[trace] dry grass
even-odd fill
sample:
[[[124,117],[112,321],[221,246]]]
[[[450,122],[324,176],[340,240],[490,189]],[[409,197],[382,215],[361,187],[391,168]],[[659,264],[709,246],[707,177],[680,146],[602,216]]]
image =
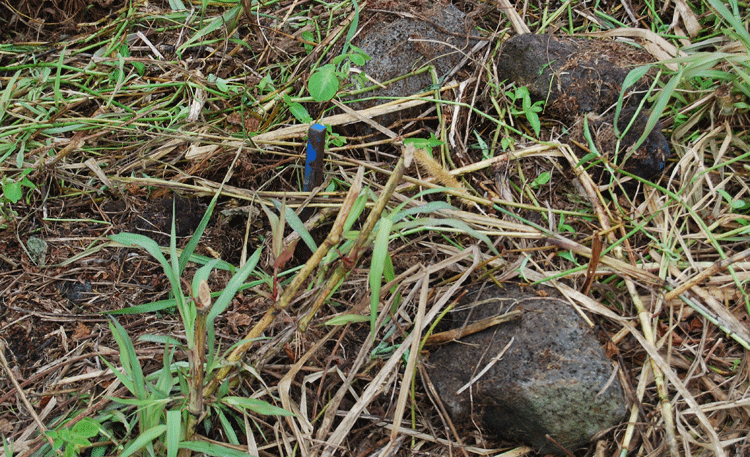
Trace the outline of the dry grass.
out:
[[[430,353],[422,346],[437,319],[469,283],[490,279],[536,281],[557,289],[607,338],[606,351],[618,363],[631,408],[629,419],[574,456],[750,456],[749,277],[748,48],[742,34],[726,35],[709,6],[673,2],[657,12],[639,1],[595,6],[566,2],[555,11],[520,2],[502,7],[480,1],[458,3],[493,41],[475,51],[466,67],[437,91],[388,102],[373,110],[381,113],[418,106],[427,118],[403,127],[403,137],[436,137],[445,143],[434,151],[444,169],[465,186],[450,190],[401,160],[402,138],[348,138],[347,144],[329,147],[325,185],[311,195],[300,191],[305,129],[290,113],[290,103],[301,103],[330,126],[360,123],[373,112],[348,113],[331,104],[313,104],[304,87],[309,74],[345,36],[355,16],[353,5],[284,1],[253,4],[249,20],[235,3],[211,3],[205,10],[173,11],[167,2],[25,2],[1,2],[4,44],[0,44],[0,174],[6,194],[0,202],[0,328],[2,361],[0,432],[16,455],[53,455],[42,431],[91,417],[105,427],[90,455],[113,455],[138,434],[133,407],[116,402],[131,395],[102,359],[120,367],[119,349],[102,313],[155,303],[148,313],[119,315],[147,379],[164,367],[166,335],[186,345],[186,328],[170,303],[170,287],[159,264],[143,250],[126,249],[106,237],[139,229],[169,245],[169,225],[144,228],[143,219],[158,223],[157,201],[175,192],[200,205],[220,191],[217,208],[184,278],[189,281],[208,257],[223,259],[207,283],[218,294],[257,248],[263,252],[247,283],[215,321],[214,349],[220,358],[209,374],[206,393],[258,399],[292,412],[294,416],[261,415],[226,403],[196,429],[199,439],[258,456],[534,455],[531,449],[497,441],[472,428],[450,422],[422,368]],[[561,126],[544,118],[541,138],[531,138],[525,119],[513,116],[491,65],[502,40],[526,27],[533,32],[569,33],[608,30],[608,36],[634,39],[664,64],[661,76],[668,99],[658,110],[674,151],[666,172],[656,183],[642,182],[635,198],[595,184],[561,139]],[[312,207],[324,216],[309,228],[323,252],[279,259],[295,236],[267,219],[261,206],[278,215],[281,201],[286,208]],[[387,253],[393,264],[371,310],[369,276],[377,230],[393,217]],[[361,28],[369,8],[408,12],[411,4],[378,2],[362,7]],[[46,260],[31,260],[29,238],[47,241]],[[187,352],[177,350],[173,370],[186,370]],[[188,206],[183,215],[200,219],[204,206]],[[7,196],[19,182],[23,197],[14,202]],[[533,184],[542,173],[551,173],[549,183]],[[396,207],[413,213],[396,220]],[[698,53],[717,50],[722,59]],[[360,216],[347,226],[349,213]],[[337,317],[342,325],[324,324]]]

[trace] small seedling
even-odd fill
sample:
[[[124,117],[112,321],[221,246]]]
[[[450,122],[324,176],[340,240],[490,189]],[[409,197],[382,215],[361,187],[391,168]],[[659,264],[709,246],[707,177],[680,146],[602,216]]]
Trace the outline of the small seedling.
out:
[[[536,136],[539,136],[541,129],[541,125],[538,113],[543,112],[543,101],[537,101],[532,104],[530,94],[528,88],[524,87],[518,87],[515,91],[508,94],[512,102],[517,103],[520,99],[521,103],[521,109],[514,105],[511,108],[511,114],[516,115],[524,115],[531,126]]]

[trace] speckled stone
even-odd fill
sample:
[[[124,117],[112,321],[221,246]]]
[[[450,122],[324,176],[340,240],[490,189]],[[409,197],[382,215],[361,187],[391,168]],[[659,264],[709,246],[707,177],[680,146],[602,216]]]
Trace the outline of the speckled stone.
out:
[[[539,296],[533,291],[509,284],[504,290],[492,285],[485,288],[472,290],[461,303],[464,310],[456,313],[454,326],[517,309],[523,310],[523,318],[490,328],[439,348],[429,357],[427,366],[432,381],[453,420],[461,424],[479,423],[488,432],[508,441],[529,443],[541,453],[563,454],[545,436],[550,436],[571,452],[587,444],[596,433],[620,423],[626,414],[626,403],[612,363],[605,355],[593,332],[566,300],[553,296]],[[489,365],[489,369],[460,394],[456,393]],[[495,364],[490,363],[512,339],[512,344]]]

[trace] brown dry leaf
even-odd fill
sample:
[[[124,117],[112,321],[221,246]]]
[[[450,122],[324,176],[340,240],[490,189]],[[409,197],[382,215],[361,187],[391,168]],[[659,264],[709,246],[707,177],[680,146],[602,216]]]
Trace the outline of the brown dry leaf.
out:
[[[13,426],[10,421],[7,421],[9,420],[2,418],[4,419],[0,419],[0,434],[5,435],[6,435],[10,434],[13,430]]]
[[[249,315],[241,313],[234,313],[229,316],[228,322],[232,328],[232,332],[236,334],[243,333],[238,330],[239,327],[247,327],[252,323],[252,319]]]
[[[89,336],[91,333],[91,329],[81,322],[78,322],[75,330],[72,336],[72,340],[75,341]]]
[[[253,116],[245,116],[244,121],[241,113],[235,112],[227,116],[227,122],[230,124],[240,126],[244,128],[247,133],[256,132],[260,126],[260,120]]]
[[[701,30],[701,27],[696,16],[691,9],[684,0],[676,0],[675,3],[676,12],[678,13],[682,20],[682,21],[686,28],[690,37],[695,38]]]
[[[690,330],[693,331],[698,331],[702,329],[703,325],[702,319],[700,319],[696,317],[694,317],[694,318],[690,320],[689,325]]]
[[[620,353],[619,349],[616,344],[615,345],[612,341],[608,341],[604,344],[604,348],[606,356],[606,357],[611,359],[612,358]]]

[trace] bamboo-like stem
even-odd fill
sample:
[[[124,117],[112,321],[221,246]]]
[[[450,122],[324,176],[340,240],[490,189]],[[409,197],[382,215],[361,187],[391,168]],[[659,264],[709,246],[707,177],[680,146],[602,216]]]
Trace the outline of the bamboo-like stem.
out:
[[[190,383],[188,405],[187,409],[188,415],[185,432],[185,441],[189,441],[195,436],[195,428],[203,413],[203,409],[205,369],[207,328],[207,317],[211,307],[211,292],[206,281],[202,280],[199,285],[199,293],[196,299],[196,317],[194,325],[194,344],[189,353],[190,371]],[[191,453],[190,449],[183,448],[179,452],[179,457],[189,457]]]
[[[346,219],[353,206],[355,201],[359,194],[364,176],[364,169],[360,168],[351,186],[340,211],[329,234],[324,241],[313,254],[282,294],[274,305],[270,307],[260,320],[246,335],[243,343],[237,346],[229,355],[226,360],[227,364],[220,369],[207,385],[205,391],[206,396],[212,395],[227,376],[232,367],[233,363],[241,359],[254,342],[266,329],[280,312],[288,307],[296,293],[309,277],[332,247],[336,246],[340,241]]]
[[[306,330],[310,322],[327,298],[337,285],[351,270],[361,258],[365,249],[369,242],[370,235],[401,179],[406,169],[410,164],[415,149],[414,145],[408,145],[395,167],[378,200],[372,209],[350,251],[353,256],[349,261],[340,263],[323,286],[316,299],[310,312],[300,320],[299,328],[302,332]]]

